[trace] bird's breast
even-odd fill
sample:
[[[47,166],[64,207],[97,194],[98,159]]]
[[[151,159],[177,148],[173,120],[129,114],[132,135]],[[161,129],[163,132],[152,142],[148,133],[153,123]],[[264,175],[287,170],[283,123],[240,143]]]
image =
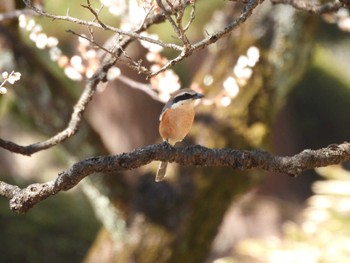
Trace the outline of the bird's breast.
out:
[[[190,130],[192,126],[195,114],[194,109],[192,108],[177,108],[173,109],[169,109],[164,112],[161,120],[159,128],[159,132],[161,136],[164,140],[168,140],[169,143],[174,144],[179,141],[183,140]]]

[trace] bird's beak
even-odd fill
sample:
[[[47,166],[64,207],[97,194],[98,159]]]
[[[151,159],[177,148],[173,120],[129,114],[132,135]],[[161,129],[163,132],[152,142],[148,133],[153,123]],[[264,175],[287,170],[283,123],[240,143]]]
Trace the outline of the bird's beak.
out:
[[[200,99],[204,97],[204,95],[200,93],[196,93],[195,97],[193,98],[196,99]]]

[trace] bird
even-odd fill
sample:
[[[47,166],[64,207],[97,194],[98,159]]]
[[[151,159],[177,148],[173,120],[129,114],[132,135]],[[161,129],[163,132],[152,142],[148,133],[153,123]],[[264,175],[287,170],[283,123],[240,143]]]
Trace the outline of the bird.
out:
[[[193,123],[195,114],[194,107],[195,101],[204,97],[203,94],[197,92],[191,89],[181,89],[174,93],[173,93],[169,100],[165,105],[162,110],[159,119],[159,131],[160,135],[164,141],[172,145],[183,140],[185,136],[189,133]],[[159,165],[155,179],[156,182],[162,181],[166,175],[167,163],[162,161]]]

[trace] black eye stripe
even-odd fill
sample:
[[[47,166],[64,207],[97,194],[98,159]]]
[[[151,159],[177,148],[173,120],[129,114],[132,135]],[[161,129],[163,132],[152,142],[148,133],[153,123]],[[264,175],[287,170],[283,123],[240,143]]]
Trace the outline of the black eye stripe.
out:
[[[173,103],[177,103],[177,102],[193,98],[197,95],[196,94],[192,94],[186,93],[184,94],[183,94],[174,98],[173,101]]]

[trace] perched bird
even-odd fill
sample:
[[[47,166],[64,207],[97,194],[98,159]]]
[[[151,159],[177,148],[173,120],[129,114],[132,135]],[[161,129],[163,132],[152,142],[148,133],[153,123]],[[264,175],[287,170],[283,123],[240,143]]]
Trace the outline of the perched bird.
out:
[[[173,145],[177,142],[182,141],[191,129],[194,119],[195,114],[194,110],[194,106],[195,100],[202,98],[203,96],[202,94],[198,93],[191,89],[181,89],[173,94],[162,110],[159,120],[160,119],[159,132],[164,141],[168,142],[169,144]],[[159,165],[155,180],[157,182],[163,180],[166,174],[167,162],[161,162]]]

